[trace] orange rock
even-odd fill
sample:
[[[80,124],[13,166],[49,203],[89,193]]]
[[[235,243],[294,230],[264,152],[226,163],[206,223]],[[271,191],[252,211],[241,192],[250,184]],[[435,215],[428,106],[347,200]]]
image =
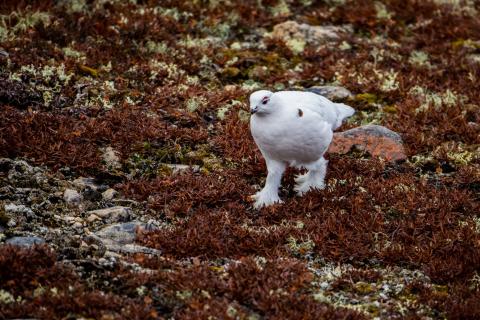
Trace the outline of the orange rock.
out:
[[[355,147],[360,150],[368,152],[371,156],[383,158],[388,161],[397,161],[406,159],[406,155],[404,149],[402,140],[399,134],[382,126],[374,125],[367,125],[342,132],[334,133],[333,140],[327,152],[332,153],[343,154],[347,153]]]

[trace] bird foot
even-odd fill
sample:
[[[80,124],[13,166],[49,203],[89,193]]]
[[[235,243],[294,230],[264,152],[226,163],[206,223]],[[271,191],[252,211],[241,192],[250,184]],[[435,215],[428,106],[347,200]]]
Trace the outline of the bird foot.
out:
[[[307,173],[298,175],[294,178],[294,180],[297,184],[298,185],[299,185],[305,182],[308,178],[308,171]]]
[[[297,193],[297,195],[301,196],[311,190],[321,190],[325,189],[325,185],[323,181],[318,182],[309,180],[307,180],[302,183],[297,184],[294,188],[294,189]]]
[[[283,201],[279,198],[278,194],[271,192],[262,190],[251,196],[252,199],[255,200],[254,207],[256,209],[260,209],[260,208],[272,205],[276,203],[282,203]]]

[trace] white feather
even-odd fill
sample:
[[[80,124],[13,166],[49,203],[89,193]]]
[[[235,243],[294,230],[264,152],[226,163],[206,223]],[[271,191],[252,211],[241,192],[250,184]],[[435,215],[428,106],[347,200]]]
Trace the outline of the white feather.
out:
[[[323,189],[327,163],[323,156],[331,142],[334,130],[340,126],[345,118],[353,115],[354,109],[346,105],[332,102],[326,98],[311,92],[283,91],[274,93],[264,90],[253,92],[250,98],[251,109],[253,114],[250,120],[251,133],[266,161],[268,172],[267,180],[264,188],[254,196],[256,208],[279,202],[278,191],[282,175],[287,165],[307,168],[310,172],[297,178],[296,190],[300,195],[311,189]]]

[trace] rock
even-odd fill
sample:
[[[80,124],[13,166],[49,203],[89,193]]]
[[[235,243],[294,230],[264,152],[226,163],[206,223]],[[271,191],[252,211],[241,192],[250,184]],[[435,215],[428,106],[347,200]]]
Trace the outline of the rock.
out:
[[[18,205],[11,203],[10,204],[6,204],[4,207],[6,213],[15,214],[24,214],[28,217],[32,217],[34,214],[32,210],[28,207],[24,205]]]
[[[102,193],[102,196],[103,200],[108,201],[112,200],[114,198],[118,195],[118,192],[115,190],[111,188],[108,189]]]
[[[72,181],[72,184],[79,189],[83,190],[87,188],[88,187],[94,190],[101,192],[105,191],[108,187],[104,185],[98,185],[95,179],[94,178],[86,177],[81,177]]]
[[[343,100],[353,96],[353,94],[347,89],[343,87],[337,86],[314,86],[304,90],[311,92],[321,95],[333,101]]]
[[[43,238],[32,236],[19,236],[17,237],[13,237],[4,241],[8,244],[19,246],[28,247],[38,244],[42,244],[46,242]]]
[[[64,201],[68,204],[71,205],[79,205],[82,200],[82,196],[75,190],[71,189],[66,189],[64,192],[63,197]]]
[[[96,236],[100,238],[106,242],[113,242],[117,244],[125,244],[134,243],[136,236],[136,229],[145,229],[146,224],[141,222],[135,221],[131,222],[113,224],[105,227],[95,233],[95,237]]]
[[[127,207],[119,206],[114,206],[116,207],[112,207],[103,209],[95,210],[87,212],[87,214],[94,215],[98,216],[100,218],[108,221],[109,222],[113,222],[124,221],[128,219],[132,214],[132,212],[131,208]]]
[[[114,224],[103,228],[92,235],[101,241],[106,247],[110,251],[124,253],[137,253],[156,254],[160,254],[160,251],[150,248],[134,244],[136,237],[136,230],[149,229],[149,227],[145,223],[135,221],[131,222]]]
[[[324,44],[330,41],[339,39],[341,34],[349,31],[347,27],[331,26],[311,26],[307,24],[300,24],[292,20],[275,25],[272,32],[266,35],[269,37],[282,40],[295,52],[302,52],[305,44],[318,45]]]
[[[98,220],[101,220],[101,218],[94,214],[90,214],[86,219],[87,222],[91,223]]]
[[[328,151],[330,153],[346,154],[354,147],[369,153],[374,157],[381,157],[388,161],[397,161],[406,159],[406,155],[404,149],[402,140],[399,134],[382,126],[374,125],[367,125],[342,132],[334,133],[333,140]]]
[[[72,227],[76,229],[80,229],[83,228],[83,223],[79,222],[74,222],[72,226]]]
[[[121,167],[120,159],[117,154],[117,150],[116,152],[111,146],[105,147],[107,148],[102,149],[102,157],[105,163],[109,169],[120,169]]]

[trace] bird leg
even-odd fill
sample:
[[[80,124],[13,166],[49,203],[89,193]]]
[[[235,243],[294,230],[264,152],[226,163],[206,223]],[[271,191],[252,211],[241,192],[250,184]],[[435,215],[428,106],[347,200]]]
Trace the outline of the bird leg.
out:
[[[266,206],[281,202],[281,200],[278,195],[278,189],[280,185],[282,176],[286,168],[286,164],[282,162],[274,160],[268,160],[266,161],[268,173],[265,185],[263,189],[251,197],[255,200],[254,207],[257,209]]]
[[[317,189],[321,190],[325,188],[324,178],[326,174],[328,161],[322,157],[315,162],[306,166],[309,170],[306,174],[300,175],[295,178],[296,184],[295,188],[294,188],[298,195],[302,195],[307,192],[311,189]]]

